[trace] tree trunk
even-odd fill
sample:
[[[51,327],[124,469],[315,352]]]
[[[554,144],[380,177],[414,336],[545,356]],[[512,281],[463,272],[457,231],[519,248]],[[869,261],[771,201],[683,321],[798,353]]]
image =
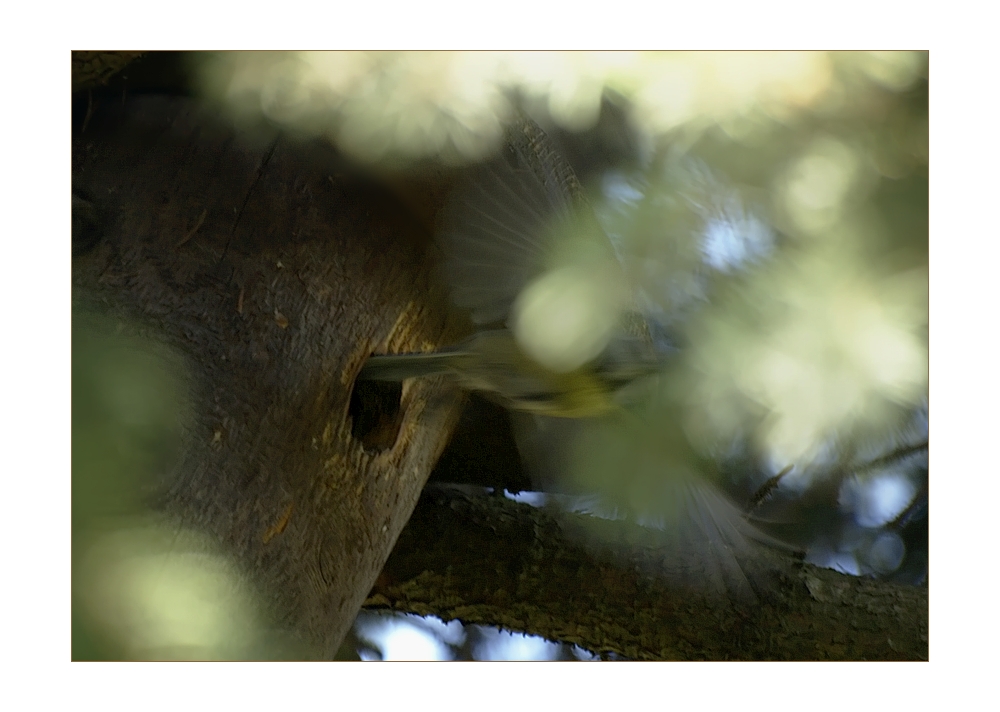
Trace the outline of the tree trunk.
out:
[[[89,106],[85,126],[73,129],[73,193],[88,202],[86,230],[74,230],[74,301],[139,321],[148,334],[179,349],[186,359],[195,418],[186,435],[182,460],[157,487],[158,506],[178,520],[216,537],[254,579],[279,626],[295,631],[314,656],[333,657],[408,518],[457,417],[462,395],[441,381],[410,382],[394,392],[351,395],[354,376],[370,352],[429,349],[462,336],[457,322],[448,320],[445,298],[429,281],[428,234],[394,197],[321,146],[298,146],[277,137],[240,135],[216,120],[209,111],[189,100],[141,96]]]

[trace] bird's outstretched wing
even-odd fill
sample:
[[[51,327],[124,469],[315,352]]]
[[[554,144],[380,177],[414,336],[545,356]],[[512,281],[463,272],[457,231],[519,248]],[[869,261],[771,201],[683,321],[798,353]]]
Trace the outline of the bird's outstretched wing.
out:
[[[531,280],[569,254],[580,256],[597,251],[612,255],[612,247],[597,225],[572,168],[555,150],[544,132],[528,118],[521,118],[508,127],[500,154],[489,161],[470,170],[450,198],[441,218],[438,239],[443,255],[444,274],[456,306],[468,310],[474,322],[481,325],[504,321],[516,297]]]
[[[672,452],[659,450],[658,443],[645,439],[641,429],[599,418],[586,421],[548,418],[524,413],[510,414],[515,438],[528,474],[537,488],[551,494],[548,502],[561,512],[592,515],[585,526],[578,517],[565,520],[576,535],[598,550],[626,545],[631,559],[639,549],[648,574],[701,596],[751,605],[768,582],[761,578],[761,559],[772,549],[788,551],[793,548],[759,530],[741,509],[712,481],[709,464],[686,448],[677,433],[665,433],[662,439]]]

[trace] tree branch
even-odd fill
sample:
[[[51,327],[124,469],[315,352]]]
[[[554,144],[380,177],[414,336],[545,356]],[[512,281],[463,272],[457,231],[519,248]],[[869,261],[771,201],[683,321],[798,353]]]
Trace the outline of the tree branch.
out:
[[[720,600],[648,573],[648,554],[627,546],[586,547],[571,532],[582,517],[573,514],[561,522],[551,512],[499,497],[467,494],[458,489],[431,485],[424,492],[364,607],[370,609],[387,609],[506,628],[633,659],[670,660],[714,659],[773,660],[927,660],[927,589],[905,587],[869,579],[851,577],[798,562],[790,556],[768,552],[747,565],[757,568],[756,580],[766,580],[757,603],[750,606]],[[615,521],[608,526],[628,526]]]

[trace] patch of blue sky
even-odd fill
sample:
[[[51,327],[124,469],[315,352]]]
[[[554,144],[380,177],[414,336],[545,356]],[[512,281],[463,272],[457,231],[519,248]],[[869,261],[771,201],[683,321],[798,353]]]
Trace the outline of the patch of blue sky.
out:
[[[813,547],[808,550],[805,558],[806,562],[820,567],[827,568],[849,575],[858,576],[862,573],[861,568],[853,552],[832,551],[824,547]]]
[[[412,615],[361,613],[355,624],[355,633],[359,639],[368,643],[382,654],[381,660],[410,661],[441,661],[454,659],[453,645],[461,645],[465,638],[464,628],[458,620],[446,623],[434,617],[423,617]],[[372,656],[363,654],[361,659],[379,659]]]
[[[543,507],[547,502],[547,493],[531,491],[522,491],[515,494],[508,491],[504,490],[505,497],[519,503],[524,503],[534,507]]]
[[[729,200],[731,204],[711,215],[707,216],[702,235],[701,250],[705,263],[712,268],[725,273],[729,273],[757,260],[767,254],[773,246],[774,238],[771,228],[761,220],[745,211],[735,200]]]
[[[485,627],[479,627],[483,639],[474,647],[473,656],[476,660],[491,661],[528,661],[551,660],[559,659],[561,651],[561,646],[544,638]]]
[[[643,199],[645,193],[634,185],[624,174],[612,172],[605,175],[602,181],[601,190],[604,199],[613,205],[619,204],[634,205]]]
[[[615,506],[607,504],[600,495],[595,494],[583,495],[569,495],[527,491],[522,491],[514,495],[505,489],[504,494],[509,499],[535,507],[543,507],[549,504],[553,504],[566,512],[593,516],[604,519],[615,520],[625,519],[625,516]]]
[[[871,528],[881,526],[893,520],[912,502],[916,492],[916,486],[908,475],[905,466],[896,466],[884,469],[872,476],[849,478],[845,480],[839,496],[840,504],[846,511],[851,512],[858,526]]]

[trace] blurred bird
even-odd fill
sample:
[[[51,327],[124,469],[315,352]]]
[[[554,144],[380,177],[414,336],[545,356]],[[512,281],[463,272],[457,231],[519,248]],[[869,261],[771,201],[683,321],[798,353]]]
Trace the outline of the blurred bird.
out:
[[[582,189],[569,165],[552,149],[541,129],[528,119],[515,123],[507,132],[502,154],[474,171],[464,186],[448,202],[439,236],[443,270],[455,304],[467,311],[481,330],[460,345],[433,353],[373,356],[365,364],[358,378],[366,380],[393,380],[449,373],[467,390],[478,391],[513,410],[556,417],[592,417],[612,411],[624,388],[635,379],[656,373],[663,361],[654,353],[645,322],[630,303],[621,265],[585,200]]]
[[[525,354],[509,329],[492,329],[478,332],[458,346],[431,353],[372,356],[363,367],[358,379],[398,381],[408,378],[449,374],[466,390],[479,392],[510,410],[544,416],[567,418],[584,418],[604,415],[625,404],[626,387],[639,377],[655,375],[661,364],[653,358],[628,358],[620,353],[628,345],[637,345],[624,338],[599,358],[571,371],[563,373],[549,369]]]
[[[658,378],[667,359],[654,348],[645,319],[638,311],[616,251],[597,221],[570,166],[552,148],[541,128],[525,118],[508,128],[500,155],[471,172],[469,180],[449,199],[438,235],[443,272],[455,304],[468,312],[480,331],[459,345],[432,353],[372,355],[361,370],[359,380],[393,380],[447,374],[466,390],[477,391],[509,409],[519,451],[538,490],[561,493],[564,508],[587,511],[607,519],[628,519],[651,535],[658,551],[657,571],[711,593],[724,593],[733,599],[754,600],[754,589],[743,566],[754,556],[753,541],[769,541],[712,482],[713,464],[693,450],[683,433],[678,411],[664,406]]]

